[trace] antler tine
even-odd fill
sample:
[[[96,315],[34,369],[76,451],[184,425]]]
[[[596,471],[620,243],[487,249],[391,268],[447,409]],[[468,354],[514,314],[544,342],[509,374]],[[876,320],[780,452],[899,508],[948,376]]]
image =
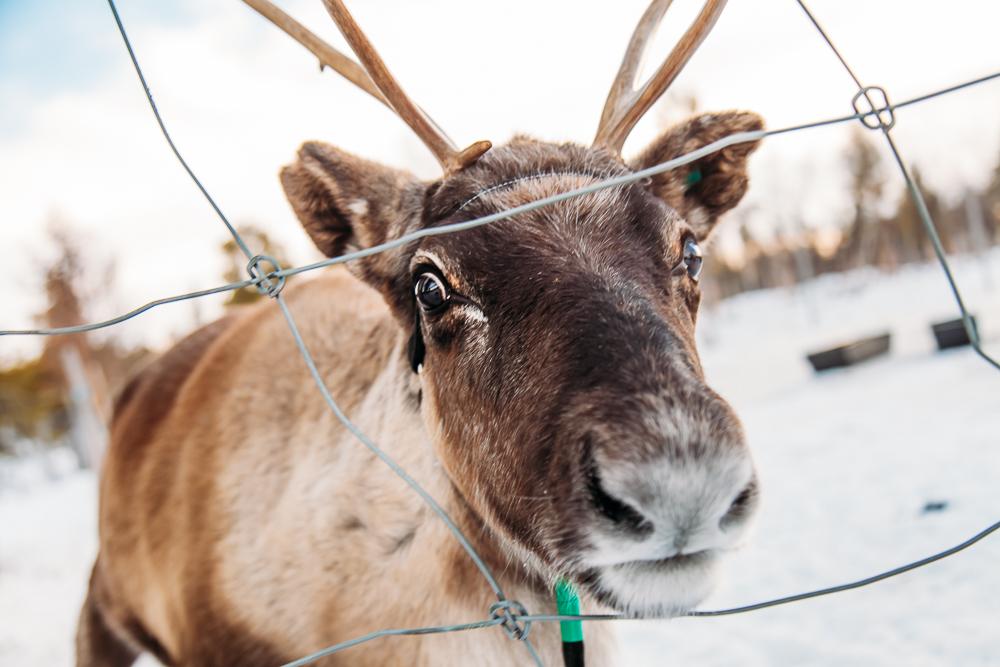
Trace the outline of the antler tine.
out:
[[[371,79],[365,70],[352,59],[324,41],[282,10],[267,0],[242,0],[248,5],[315,55],[323,66],[329,67],[340,74],[392,110],[388,101]]]
[[[636,124],[674,80],[711,30],[728,0],[707,0],[698,16],[654,74],[639,88],[635,89],[635,79],[641,58],[651,37],[663,16],[673,0],[653,0],[636,27],[617,75],[609,93],[594,142],[594,146],[605,147],[619,154],[627,137]]]
[[[444,132],[407,96],[346,8],[341,0],[323,0],[325,7],[339,28],[377,88],[381,91],[390,106],[417,135],[435,156],[446,173],[452,173],[471,164],[492,147],[489,141],[479,141],[462,150],[458,150]]]
[[[634,31],[627,48],[618,72],[609,92],[602,114],[599,127],[603,129],[612,123],[613,116],[620,112],[620,107],[627,102],[627,98],[634,92],[635,80],[640,63],[649,41],[655,33],[663,16],[671,4],[673,0],[653,0],[642,16]]]
[[[395,112],[418,136],[432,152],[448,174],[473,163],[493,146],[487,141],[478,141],[460,152],[438,125],[418,106],[411,101],[402,90],[340,0],[324,0],[325,5],[352,48],[362,61],[362,66],[320,38],[268,0],[242,0],[248,5],[315,55],[323,66],[330,67]]]

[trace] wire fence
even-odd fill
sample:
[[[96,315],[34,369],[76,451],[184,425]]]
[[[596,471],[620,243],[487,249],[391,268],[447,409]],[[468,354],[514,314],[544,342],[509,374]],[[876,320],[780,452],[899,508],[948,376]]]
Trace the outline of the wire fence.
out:
[[[160,130],[178,161],[212,207],[248,261],[248,279],[211,288],[158,299],[116,317],[101,322],[58,328],[0,330],[0,336],[29,335],[58,335],[88,332],[116,325],[162,305],[240,289],[252,285],[277,302],[298,349],[325,403],[344,427],[410,487],[445,524],[469,556],[496,596],[486,619],[459,624],[380,630],[330,646],[281,667],[297,667],[310,664],[324,657],[382,637],[458,632],[500,626],[511,639],[521,641],[534,664],[543,664],[529,637],[531,624],[547,622],[628,620],[628,616],[617,614],[530,614],[519,601],[508,599],[496,577],[449,515],[426,490],[349,419],[333,398],[320,373],[282,293],[287,277],[370,256],[431,236],[456,233],[484,225],[507,221],[523,213],[605,189],[624,185],[683,166],[733,145],[856,120],[883,134],[906,185],[955,300],[972,347],[985,362],[1000,371],[1000,363],[983,349],[981,340],[951,270],[938,233],[922,195],[892,137],[897,110],[1000,78],[1000,71],[892,104],[881,86],[864,86],[803,0],[795,0],[859,89],[852,101],[855,113],[777,129],[732,134],[687,154],[643,170],[605,180],[482,217],[414,232],[375,246],[298,267],[282,268],[272,257],[254,254],[189,166],[174,143],[161,116],[113,0],[107,2]],[[690,611],[685,617],[713,617],[744,613],[856,589],[915,570],[963,551],[1000,529],[999,520],[963,542],[938,553],[865,578],[829,587],[727,609]]]

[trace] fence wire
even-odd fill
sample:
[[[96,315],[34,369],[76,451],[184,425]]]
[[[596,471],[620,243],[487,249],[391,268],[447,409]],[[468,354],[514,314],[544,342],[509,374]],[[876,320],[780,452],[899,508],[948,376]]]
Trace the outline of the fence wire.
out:
[[[857,86],[859,90],[852,101],[857,112],[859,99],[864,98],[873,114],[861,119],[867,128],[880,130],[884,136],[902,175],[909,193],[930,240],[937,258],[961,313],[963,326],[970,341],[977,354],[999,371],[1000,363],[982,349],[981,342],[975,325],[966,307],[949,265],[943,245],[925,202],[922,192],[913,178],[896,145],[890,132],[895,124],[895,115],[888,102],[888,97],[883,88],[876,86],[865,86],[832,41],[815,16],[806,5],[804,0],[796,0],[798,4]],[[884,104],[877,102],[872,96],[880,96]],[[873,125],[869,123],[869,118],[877,122]]]
[[[732,145],[857,120],[870,129],[883,132],[954,297],[973,348],[989,364],[1000,371],[1000,363],[982,349],[981,341],[952,273],[941,241],[920,191],[890,134],[897,110],[1000,78],[1000,71],[892,104],[881,87],[864,86],[803,0],[795,0],[857,85],[853,114],[771,130],[736,133],[674,159],[637,172],[605,180],[482,217],[414,232],[375,246],[298,267],[282,268],[270,256],[254,255],[181,154],[172,139],[159,112],[114,1],[107,2],[158,125],[174,155],[215,212],[249,262],[247,280],[155,300],[116,317],[98,322],[68,327],[0,330],[0,336],[27,335],[57,335],[83,333],[119,324],[161,305],[232,291],[253,285],[277,302],[302,357],[323,398],[334,415],[350,433],[410,486],[447,526],[474,563],[497,598],[486,619],[459,624],[380,630],[331,646],[282,666],[300,667],[340,651],[386,636],[422,635],[501,627],[511,638],[522,642],[535,665],[543,663],[528,637],[531,623],[540,622],[629,620],[623,614],[530,614],[518,601],[508,600],[494,575],[459,528],[436,501],[406,471],[371,440],[340,409],[321,376],[281,292],[285,278],[376,254],[431,236],[455,233],[508,219],[533,210],[604,189],[625,185],[688,164]],[[963,551],[1000,529],[999,520],[958,545],[878,574],[847,583],[727,609],[690,611],[686,617],[712,617],[744,613],[859,588],[929,565]],[[857,106],[861,98],[869,105],[864,111]],[[262,269],[264,262],[272,265],[270,272]]]

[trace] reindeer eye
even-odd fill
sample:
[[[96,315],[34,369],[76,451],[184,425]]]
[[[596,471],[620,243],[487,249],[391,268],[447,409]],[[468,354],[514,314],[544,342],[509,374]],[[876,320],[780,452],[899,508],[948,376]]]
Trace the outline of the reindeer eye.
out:
[[[426,272],[420,275],[415,282],[414,291],[416,300],[422,309],[426,312],[432,312],[440,310],[448,303],[449,295],[442,279],[434,273]]]
[[[696,240],[693,237],[687,236],[684,242],[683,255],[683,264],[686,270],[687,274],[693,281],[697,282],[700,276],[703,265],[703,258],[701,250]]]

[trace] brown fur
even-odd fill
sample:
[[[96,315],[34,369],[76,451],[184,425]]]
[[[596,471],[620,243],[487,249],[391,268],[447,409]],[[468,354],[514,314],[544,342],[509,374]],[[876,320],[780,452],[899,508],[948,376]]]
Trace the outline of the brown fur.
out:
[[[284,295],[333,397],[354,422],[439,500],[490,564],[508,594],[536,613],[554,612],[549,586],[558,575],[575,579],[588,599],[630,609],[577,555],[592,547],[589,529],[630,531],[627,512],[594,475],[641,468],[663,457],[699,464],[745,451],[739,425],[728,406],[705,386],[693,342],[697,285],[673,272],[687,232],[704,238],[719,213],[735,204],[744,189],[746,150],[706,160],[703,191],[685,195],[688,215],[699,210],[702,224],[695,231],[668,205],[670,178],[607,190],[461,234],[430,238],[352,264],[286,288]],[[126,665],[138,646],[175,665],[275,665],[379,628],[431,625],[483,618],[493,596],[456,541],[415,495],[336,421],[314,387],[277,307],[263,302],[194,333],[143,373],[120,400],[101,484],[100,555],[81,620],[78,660],[81,666]],[[442,182],[428,184],[321,144],[307,144],[281,177],[292,205],[320,249],[331,255],[371,245],[413,230],[488,213],[629,170],[610,152],[518,139]],[[449,635],[381,640],[350,649],[323,664],[523,664],[525,648],[493,629]],[[437,262],[451,289],[478,304],[418,316],[412,289],[423,262]],[[606,664],[612,652],[608,625],[588,627],[588,664]],[[655,159],[713,136],[684,127],[682,137],[669,133],[648,152]],[[537,623],[530,635],[548,664],[559,661],[558,626]],[[419,377],[410,371],[405,343],[416,332],[428,349]],[[665,439],[656,418],[680,409],[677,436]],[[712,122],[742,127],[758,122],[748,114],[730,114]]]

